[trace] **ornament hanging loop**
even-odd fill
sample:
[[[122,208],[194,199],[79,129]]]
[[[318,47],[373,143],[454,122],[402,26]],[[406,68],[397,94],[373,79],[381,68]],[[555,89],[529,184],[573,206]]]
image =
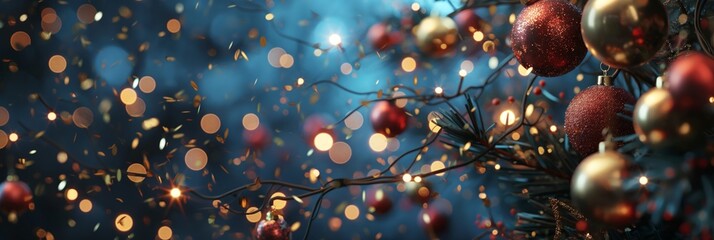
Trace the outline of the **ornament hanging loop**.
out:
[[[601,72],[602,70],[602,75],[598,76],[598,80],[597,84],[599,85],[608,86],[612,86],[613,81],[612,79],[612,75],[609,75],[609,71],[611,68],[610,66],[605,64],[601,62],[600,66]]]

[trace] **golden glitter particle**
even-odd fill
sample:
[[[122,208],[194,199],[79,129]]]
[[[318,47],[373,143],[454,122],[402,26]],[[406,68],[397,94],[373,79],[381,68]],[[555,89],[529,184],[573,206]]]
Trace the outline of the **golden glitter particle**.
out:
[[[348,205],[345,209],[344,213],[347,219],[351,220],[355,220],[359,217],[360,211],[358,207],[354,205]]]
[[[350,159],[352,154],[351,148],[347,143],[343,142],[337,142],[333,144],[333,145],[329,150],[329,156],[332,161],[337,164],[343,164],[347,163]]]
[[[16,51],[20,51],[22,50],[31,44],[31,40],[30,35],[23,31],[16,31],[18,32],[13,33],[10,39],[10,44],[12,48]]]
[[[163,226],[159,228],[157,233],[157,237],[162,240],[167,240],[172,238],[173,237],[173,233],[172,229],[168,226]]]
[[[364,121],[364,117],[363,116],[360,112],[357,111],[353,113],[350,116],[345,119],[345,126],[350,129],[353,130],[357,130],[362,127]]]
[[[322,151],[326,151],[332,148],[334,142],[333,138],[330,134],[322,132],[316,135],[313,142],[317,150]]]
[[[135,90],[131,88],[124,88],[120,93],[120,99],[122,102],[123,103],[127,105],[130,105],[135,103],[137,99],[137,94]]]
[[[272,205],[274,208],[279,210],[284,208],[287,204],[287,201],[283,200],[273,200],[273,205]],[[271,199],[274,198],[279,197],[283,197],[287,196],[283,193],[281,192],[277,192],[273,194],[272,193]]]
[[[252,223],[256,223],[260,221],[262,218],[262,214],[259,210],[258,212],[258,208],[254,207],[251,207],[246,210],[247,213],[254,212],[256,213],[251,214],[246,214],[246,217],[248,221]]]
[[[526,68],[522,65],[519,64],[518,71],[521,76],[528,76],[531,72],[533,68],[532,67],[528,68]]]
[[[380,152],[384,151],[387,147],[388,143],[386,136],[380,133],[374,133],[369,139],[369,145],[372,150],[376,152]]]
[[[212,134],[217,133],[221,126],[221,121],[219,117],[215,114],[210,113],[212,114],[207,114],[202,117],[200,123],[201,128],[204,132],[208,134]]]
[[[138,86],[141,91],[145,93],[150,93],[154,91],[156,87],[156,82],[154,78],[150,76],[144,76],[139,80],[139,84]]]
[[[93,206],[92,202],[88,199],[84,199],[80,201],[79,206],[80,210],[85,213],[87,213],[91,211],[93,207]]]
[[[401,65],[403,71],[408,72],[413,72],[416,68],[416,62],[414,58],[410,57],[406,57],[402,60]]]
[[[127,214],[119,214],[115,219],[115,228],[121,232],[127,232],[131,230],[133,226],[133,220],[131,216]]]
[[[10,115],[8,111],[5,107],[0,106],[0,126],[3,126],[7,124],[9,120],[10,116]]]
[[[0,149],[2,149],[6,147],[8,143],[9,139],[8,135],[2,130],[0,130]]]
[[[175,19],[171,19],[166,23],[166,27],[169,32],[173,33],[177,33],[179,32],[181,28],[181,24],[179,20]]]
[[[75,110],[72,115],[72,120],[75,125],[80,128],[88,128],[93,122],[93,113],[89,108],[85,107],[80,107]]]
[[[143,181],[145,178],[147,174],[147,170],[142,164],[138,163],[132,163],[127,169],[126,173],[129,180],[135,183],[139,183]]]
[[[16,133],[13,133],[9,134],[8,138],[11,142],[15,142],[19,140],[19,135]]]
[[[60,73],[64,71],[66,69],[67,65],[66,59],[63,56],[59,55],[53,55],[49,60],[48,64],[51,71],[55,73]]]
[[[75,189],[71,188],[67,190],[66,189],[65,195],[67,200],[72,201],[76,200],[78,197],[78,191]]]
[[[77,12],[77,17],[79,21],[85,24],[89,24],[94,22],[96,18],[94,18],[97,13],[97,11],[95,7],[91,4],[83,4],[78,7]]]
[[[248,130],[254,130],[258,128],[260,123],[259,117],[256,114],[250,113],[245,115],[244,116],[242,119],[242,123],[245,129]]]
[[[340,218],[336,217],[332,217],[329,221],[329,223],[328,224],[331,231],[337,231],[341,228],[342,222],[342,221]]]
[[[139,117],[143,116],[144,112],[145,112],[146,108],[145,102],[140,98],[136,98],[136,100],[133,104],[127,105],[125,107],[126,113],[132,117]]]
[[[208,157],[205,151],[199,148],[193,148],[186,152],[185,157],[185,163],[189,169],[193,170],[194,171],[199,171],[203,169],[207,165]]]

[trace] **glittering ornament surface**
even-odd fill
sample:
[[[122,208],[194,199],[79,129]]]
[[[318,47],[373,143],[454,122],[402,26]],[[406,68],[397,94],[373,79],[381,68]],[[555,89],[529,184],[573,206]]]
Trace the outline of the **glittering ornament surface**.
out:
[[[286,221],[281,217],[276,217],[275,219],[269,220],[262,220],[257,224],[256,229],[256,238],[259,240],[287,240],[291,239],[291,232],[287,225]]]
[[[626,135],[634,133],[634,130],[630,121],[617,115],[619,113],[630,115],[628,112],[624,111],[624,105],[627,104],[635,105],[635,98],[623,89],[610,86],[602,86],[598,85],[589,87],[575,96],[567,108],[565,115],[565,130],[572,146],[575,150],[584,157],[597,151],[599,142],[604,141],[603,130],[606,129],[615,137]]]
[[[631,67],[640,65],[652,59],[664,44],[668,33],[668,18],[666,10],[660,0],[592,0],[587,2],[583,11],[582,36],[591,54],[606,64],[618,68]]]
[[[33,197],[31,191],[29,187],[26,183],[19,181],[7,181],[0,184],[0,209],[6,212],[20,212],[28,209]]]
[[[435,57],[442,57],[454,51],[459,41],[457,25],[451,18],[445,17],[432,16],[424,19],[413,29],[413,32],[416,44],[423,53]]]
[[[390,101],[381,101],[375,104],[370,115],[370,119],[375,132],[381,133],[388,137],[394,137],[405,131],[407,127],[408,115],[394,103]]]
[[[586,216],[592,219],[605,224],[616,227],[623,227],[637,222],[636,208],[636,195],[629,194],[624,190],[625,180],[635,176],[634,167],[625,156],[614,151],[606,151],[601,153],[596,153],[589,156],[580,163],[573,174],[571,182],[571,198],[574,206]]]
[[[580,34],[580,24],[581,14],[578,8],[568,2],[560,0],[541,0],[524,8],[518,16],[513,26],[511,34],[512,49],[519,62],[526,68],[533,68],[532,72],[540,76],[550,77],[562,75],[574,69],[583,59],[586,53],[586,49]]]

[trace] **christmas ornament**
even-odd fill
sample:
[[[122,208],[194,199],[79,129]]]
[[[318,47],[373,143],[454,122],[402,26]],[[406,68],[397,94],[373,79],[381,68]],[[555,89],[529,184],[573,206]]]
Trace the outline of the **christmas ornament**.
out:
[[[633,115],[633,120],[634,128],[640,140],[655,149],[664,150],[687,150],[701,146],[704,142],[705,137],[704,132],[707,128],[708,121],[702,115],[702,111],[692,111],[692,108],[677,107],[679,99],[673,96],[669,91],[659,88],[654,88],[643,94],[637,102]]]
[[[620,113],[629,116],[630,112],[625,112],[624,108],[625,104],[635,105],[635,98],[623,89],[609,86],[611,79],[606,76],[600,76],[599,80],[601,85],[592,86],[577,94],[572,100],[565,113],[565,131],[573,148],[584,157],[598,151],[598,143],[604,140],[603,130],[607,128],[607,132],[615,137],[626,135],[633,134],[634,130],[630,121],[617,115]]]
[[[613,67],[620,68],[631,67],[640,65],[651,60],[663,45],[668,34],[668,17],[664,5],[658,0],[589,0],[585,6],[582,18],[582,36],[589,51],[599,60]]]
[[[396,105],[393,101],[379,101],[374,106],[370,114],[370,118],[374,131],[383,134],[388,137],[394,137],[405,131],[407,126],[408,117],[404,110]]]
[[[314,147],[314,140],[316,136],[320,133],[328,133],[334,137],[334,131],[327,128],[331,121],[330,118],[319,114],[309,116],[310,117],[306,118],[303,126],[303,133],[306,141],[309,145]]]
[[[452,52],[456,47],[459,41],[459,38],[456,23],[451,18],[445,17],[432,16],[424,19],[413,29],[413,33],[417,47],[424,53],[434,57],[442,57]]]
[[[710,105],[710,98],[714,97],[714,59],[705,54],[697,52],[689,52],[683,54],[675,59],[669,66],[666,75],[667,79],[668,89],[677,100],[677,107],[681,108],[700,109],[706,105]]]
[[[21,181],[13,180],[9,180],[0,184],[0,209],[6,212],[21,212],[27,210],[29,207],[33,197],[32,192],[28,185]]]
[[[287,224],[283,217],[274,212],[271,211],[266,214],[266,218],[258,223],[255,230],[257,240],[287,240],[291,239],[291,232],[287,225]]]
[[[378,214],[382,214],[386,213],[390,210],[392,206],[392,202],[387,195],[382,189],[373,189],[365,192],[364,201],[368,207],[369,212],[377,213]]]
[[[634,176],[635,165],[631,164],[627,157],[615,151],[602,147],[601,151],[593,154],[584,159],[578,166],[573,174],[571,182],[571,198],[573,205],[587,217],[613,227],[624,227],[635,223],[638,219],[635,208],[637,204],[636,200],[632,198],[632,193],[628,194],[623,187],[627,178]]]
[[[449,203],[445,200],[441,201],[436,201],[421,210],[418,216],[418,221],[421,226],[426,230],[433,233],[440,233],[448,228],[449,217],[451,213],[451,207]]]
[[[431,184],[423,180],[420,182],[405,182],[405,193],[413,202],[421,204],[429,202],[432,198],[436,196],[436,193],[432,191]]]
[[[458,26],[459,32],[462,36],[462,38],[469,39],[473,39],[473,34],[478,31],[484,32],[483,26],[488,24],[476,14],[473,9],[467,9],[462,11],[461,11],[454,16],[454,20],[457,26]]]
[[[261,149],[268,145],[271,139],[271,135],[269,131],[261,125],[256,128],[257,129],[251,130],[245,130],[243,133],[243,139],[246,145],[253,149]]]
[[[377,23],[372,25],[368,31],[367,37],[375,50],[381,50],[389,48],[403,41],[403,36],[401,32],[395,31],[391,31],[390,26],[386,23]]]
[[[547,77],[560,76],[570,71],[580,64],[586,54],[586,49],[580,34],[580,22],[581,14],[578,8],[565,0],[541,0],[525,7],[518,16],[513,26],[511,34],[512,49],[520,64],[527,68],[532,68],[532,72],[537,75]]]

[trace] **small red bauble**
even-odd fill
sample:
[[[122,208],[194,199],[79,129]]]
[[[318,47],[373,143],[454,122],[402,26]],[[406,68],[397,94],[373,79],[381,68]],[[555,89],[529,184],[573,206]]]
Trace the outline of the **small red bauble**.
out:
[[[10,180],[0,184],[0,209],[6,212],[21,212],[27,210],[29,207],[33,197],[31,190],[27,184],[21,181]]]
[[[379,101],[374,106],[370,115],[370,118],[374,131],[383,134],[388,137],[394,137],[405,131],[407,126],[408,116],[403,109],[399,107],[392,101]]]
[[[262,220],[257,224],[255,229],[256,239],[261,240],[287,240],[291,239],[291,232],[287,225],[286,221],[282,217],[278,216],[273,216],[269,213],[266,219]]]
[[[403,36],[401,32],[395,31],[390,31],[390,26],[386,23],[380,22],[372,25],[368,31],[367,36],[372,45],[375,50],[381,50],[389,48],[403,41]]]
[[[526,6],[518,16],[513,26],[511,34],[512,49],[519,62],[526,68],[532,68],[533,73],[540,76],[551,77],[563,75],[578,66],[585,56],[587,51],[581,35],[581,12],[575,5],[563,0],[541,0]]]
[[[330,124],[328,118],[322,115],[316,114],[317,115],[312,115],[305,119],[303,127],[303,133],[306,141],[310,146],[314,146],[314,138],[320,133],[328,133],[334,137],[334,131],[331,129],[327,129],[327,126]]]
[[[253,149],[262,149],[270,143],[271,138],[271,134],[266,128],[261,125],[257,128],[253,130],[245,130],[243,133],[243,139],[246,145]]]
[[[689,52],[677,57],[669,66],[667,72],[668,89],[677,100],[678,107],[689,109],[701,109],[701,107],[710,103],[710,98],[714,96],[714,59],[702,53],[696,52]]]
[[[368,190],[365,194],[365,202],[368,207],[370,212],[373,212],[379,214],[383,214],[388,212],[392,207],[392,202],[385,192],[381,189],[374,189]]]
[[[608,128],[608,133],[615,137],[632,134],[635,132],[631,121],[619,116],[618,113],[622,113],[626,116],[631,116],[631,112],[625,112],[624,108],[625,104],[635,105],[635,100],[633,96],[623,89],[610,86],[595,85],[586,89],[575,96],[566,110],[565,117],[565,131],[573,148],[583,156],[587,156],[598,151],[599,142],[604,141],[603,130]]]
[[[454,20],[456,23],[463,38],[472,38],[473,33],[477,31],[482,31],[483,25],[485,24],[484,20],[479,17],[474,11],[473,9],[468,9],[461,11],[454,16]]]
[[[450,211],[450,206],[446,206],[446,203],[436,202],[431,204],[426,208],[421,210],[418,217],[418,221],[421,226],[426,230],[430,232],[436,233],[440,233],[447,229],[448,227]]]

